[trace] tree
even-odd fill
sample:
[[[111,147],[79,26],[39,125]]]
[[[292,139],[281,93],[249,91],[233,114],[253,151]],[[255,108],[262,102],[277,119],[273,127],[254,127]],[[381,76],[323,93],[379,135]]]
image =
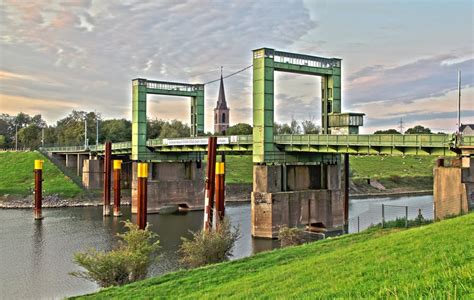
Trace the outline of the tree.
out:
[[[0,149],[6,148],[7,144],[6,139],[4,135],[0,135]]]
[[[76,145],[80,145],[84,144],[84,138],[85,132],[84,123],[87,119],[87,127],[88,143],[91,144],[95,143],[96,135],[96,121],[101,119],[100,116],[93,112],[78,111],[74,110],[68,116],[58,121],[56,127],[56,132],[58,139],[58,144]]]
[[[160,138],[172,138],[185,137],[189,137],[190,135],[190,127],[182,122],[178,120],[172,120],[172,121],[164,123],[160,133]]]
[[[420,125],[417,125],[413,127],[406,130],[405,133],[406,134],[431,134],[431,130]]]
[[[387,130],[378,130],[373,133],[375,134],[402,134],[395,129],[389,129]]]
[[[280,124],[278,123],[274,123],[274,134],[292,134],[292,130],[291,128],[288,124],[284,123]]]
[[[106,141],[116,142],[131,141],[131,122],[125,119],[108,119],[110,120],[105,120],[100,123],[99,136],[99,143],[103,143]]]
[[[164,124],[166,122],[160,119],[155,119],[153,120],[148,120],[147,123],[147,132],[148,138],[153,139],[159,138]]]
[[[297,121],[294,119],[293,118],[290,124],[291,132],[291,134],[300,134],[301,132],[301,128]]]
[[[248,124],[244,123],[239,123],[230,127],[226,130],[226,134],[229,135],[248,135],[252,134],[253,130],[252,126]]]
[[[20,129],[18,133],[18,139],[22,146],[27,148],[34,149],[38,149],[41,145],[41,128],[35,124],[32,124]]]
[[[305,134],[319,134],[320,132],[320,127],[316,125],[313,121],[309,120],[306,120],[302,122],[303,132]]]

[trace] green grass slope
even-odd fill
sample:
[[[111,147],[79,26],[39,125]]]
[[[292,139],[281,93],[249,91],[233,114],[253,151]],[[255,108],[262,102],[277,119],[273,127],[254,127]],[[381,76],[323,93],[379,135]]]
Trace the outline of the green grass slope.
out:
[[[63,197],[72,197],[81,193],[81,188],[76,185],[71,179],[67,177],[53,164],[39,152],[0,152],[0,195],[10,195],[25,196],[32,193],[34,186],[34,175],[33,170],[34,164],[34,160],[39,159],[44,160],[43,179],[44,177],[43,188],[43,195],[57,194]]]
[[[401,180],[394,177],[407,177],[411,182],[413,177],[419,177],[421,181],[430,181],[432,185],[432,172],[436,158],[433,156],[404,156],[350,156],[351,175],[354,180],[363,178],[384,179],[389,179],[386,181]],[[247,156],[226,155],[226,181],[229,183],[252,183],[252,156]],[[397,182],[387,182],[387,184],[391,184],[397,185]]]
[[[325,298],[330,299],[335,298],[448,299],[474,299],[474,214],[471,214],[425,226],[406,230],[369,230],[363,233],[350,235],[290,248],[263,253],[244,259],[192,270],[173,273],[117,288],[110,288],[81,298],[108,299],[113,298],[127,299],[176,298],[198,299],[207,298],[305,298],[312,299]]]

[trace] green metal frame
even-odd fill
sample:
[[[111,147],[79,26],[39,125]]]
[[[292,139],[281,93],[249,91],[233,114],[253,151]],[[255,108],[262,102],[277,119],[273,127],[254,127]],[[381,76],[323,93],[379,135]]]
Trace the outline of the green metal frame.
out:
[[[254,142],[253,149],[253,163],[259,163],[272,162],[279,152],[274,143],[274,72],[278,71],[310,75],[321,76],[322,101],[322,125],[323,133],[329,133],[329,125],[328,118],[329,114],[336,114],[341,112],[341,59],[335,58],[326,58],[279,51],[269,48],[253,49],[253,138]]]
[[[467,136],[457,139],[455,135],[443,134],[396,135],[385,134],[369,135],[318,135],[276,135],[274,139],[274,145],[279,150],[268,154],[270,159],[274,162],[316,162],[322,159],[331,161],[338,160],[331,155],[338,155],[346,153],[352,154],[371,155],[431,155],[454,156],[461,150],[467,153],[474,153],[474,136]],[[148,160],[155,160],[172,161],[201,159],[207,150],[208,145],[191,141],[202,138],[188,138],[191,142],[186,145],[170,145],[165,143],[163,139],[147,140],[146,147],[155,151],[142,154],[142,158]],[[242,155],[252,155],[254,147],[252,135],[241,135],[223,138],[229,138],[228,144],[218,144],[218,151]],[[84,148],[84,146],[54,147],[43,148],[44,151],[55,153],[103,153],[105,145],[101,145]],[[130,155],[133,150],[131,142],[112,143],[112,154]]]
[[[147,160],[150,154],[147,148],[147,94],[191,97],[191,128],[190,136],[194,137],[204,133],[204,84],[191,84],[172,82],[156,81],[139,78],[132,80],[132,160],[139,160],[137,161]]]

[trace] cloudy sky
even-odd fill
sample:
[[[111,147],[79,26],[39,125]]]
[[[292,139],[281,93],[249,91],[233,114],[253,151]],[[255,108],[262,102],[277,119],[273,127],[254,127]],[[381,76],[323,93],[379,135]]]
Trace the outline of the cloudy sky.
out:
[[[462,70],[462,123],[474,123],[474,1],[296,1],[210,1],[200,0],[142,1],[70,0],[60,1],[0,0],[0,112],[14,114],[21,111],[31,114],[41,113],[50,125],[73,109],[100,112],[103,117],[131,118],[131,79],[139,77],[158,80],[200,83],[219,78],[221,65],[225,75],[251,65],[251,49],[266,47],[281,50],[343,59],[343,111],[366,112],[366,124],[363,132],[369,133],[378,128],[396,128],[401,117],[408,127],[419,123],[438,131],[454,131],[456,124],[457,96],[457,70]],[[277,121],[288,122],[292,117],[298,120],[311,119],[320,123],[320,78],[278,72],[275,89]],[[231,111],[231,123],[244,122],[251,123],[251,70],[225,80],[226,94]],[[149,95],[149,117],[189,121],[189,99]],[[212,109],[216,102],[218,84],[208,84],[206,88],[206,130],[212,129]]]

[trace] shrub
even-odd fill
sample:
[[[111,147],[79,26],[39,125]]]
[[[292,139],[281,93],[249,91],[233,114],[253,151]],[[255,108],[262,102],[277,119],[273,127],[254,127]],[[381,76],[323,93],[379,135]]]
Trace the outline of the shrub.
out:
[[[157,235],[149,230],[148,224],[145,230],[140,230],[137,225],[125,220],[125,228],[129,229],[123,234],[117,234],[119,240],[115,248],[109,251],[98,251],[95,249],[91,249],[85,252],[74,254],[74,262],[87,270],[69,273],[73,276],[93,281],[103,287],[122,285],[145,278],[149,266],[152,262],[152,258],[156,253],[160,247],[157,239]]]
[[[240,230],[236,227],[231,227],[229,220],[225,218],[222,223],[218,226],[216,230],[208,231],[201,230],[193,233],[192,239],[189,239],[182,237],[182,244],[178,252],[182,255],[180,260],[181,264],[189,268],[193,268],[215,263],[226,261],[232,256],[232,249],[237,239],[240,238]]]
[[[302,244],[304,242],[303,233],[303,229],[295,227],[291,228],[284,226],[279,229],[278,238],[279,241],[280,239],[281,247],[293,246]]]

